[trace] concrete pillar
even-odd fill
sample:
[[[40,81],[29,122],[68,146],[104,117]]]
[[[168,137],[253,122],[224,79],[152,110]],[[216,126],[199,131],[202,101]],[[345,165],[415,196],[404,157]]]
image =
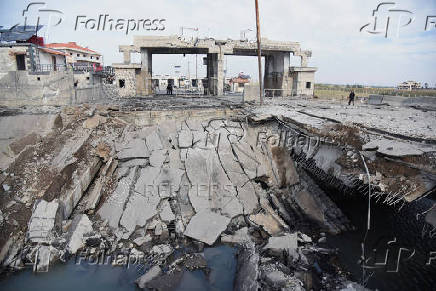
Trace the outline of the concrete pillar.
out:
[[[290,53],[273,53],[265,56],[264,86],[264,89],[280,89],[278,90],[266,90],[266,96],[287,96],[291,95],[292,81],[289,75],[290,57]]]
[[[151,95],[153,94],[152,85],[152,54],[150,50],[145,48],[141,48],[140,52],[141,54],[141,69],[138,75],[137,76],[137,83],[136,87],[138,96],[139,95]]]
[[[123,54],[124,64],[130,64],[131,62],[131,52],[129,51],[123,51]]]
[[[301,57],[301,67],[307,67],[308,65],[308,58],[307,56],[303,54],[304,55],[299,56]]]
[[[220,96],[218,95],[223,95],[224,87],[224,53],[212,53],[207,55],[207,73],[209,93],[211,95]]]

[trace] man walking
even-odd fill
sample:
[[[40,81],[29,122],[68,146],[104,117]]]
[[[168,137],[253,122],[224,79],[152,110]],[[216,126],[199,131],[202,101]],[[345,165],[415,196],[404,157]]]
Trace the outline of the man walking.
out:
[[[349,100],[348,105],[352,104],[351,103],[352,101],[354,107],[354,101],[355,95],[354,90],[352,90],[349,96]]]

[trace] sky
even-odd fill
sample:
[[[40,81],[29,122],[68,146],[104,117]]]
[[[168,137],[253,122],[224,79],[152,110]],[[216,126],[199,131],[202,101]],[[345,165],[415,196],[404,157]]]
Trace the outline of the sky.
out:
[[[436,25],[429,25],[425,31],[427,16],[434,16],[428,20],[436,22],[436,0],[400,0],[391,5],[383,5],[377,12],[377,27],[375,31],[373,12],[381,2],[371,0],[259,0],[261,35],[269,39],[274,40],[299,42],[304,50],[311,50],[313,55],[308,64],[317,68],[316,83],[353,84],[388,86],[394,86],[406,80],[415,80],[436,87]],[[24,24],[23,10],[32,2],[44,2],[46,5],[34,5],[24,14],[28,16],[28,24],[35,23],[38,16],[46,27],[41,32],[47,42],[65,42],[74,41],[83,46],[88,47],[103,54],[105,65],[122,62],[122,55],[118,50],[118,45],[128,45],[133,43],[133,35],[146,35],[155,36],[180,34],[180,27],[198,28],[198,32],[187,30],[183,37],[212,37],[218,39],[239,39],[241,30],[252,29],[246,36],[251,40],[255,40],[255,15],[254,0],[154,0],[107,0],[103,1],[79,0],[72,1],[56,0],[23,1],[19,0],[0,0],[0,26],[9,27],[18,23]],[[78,23],[76,28],[76,20],[98,19],[100,14],[108,14],[110,18],[116,19],[164,19],[165,30],[159,31],[136,30],[127,34],[125,30],[99,31]],[[183,74],[195,76],[197,70],[198,77],[204,76],[206,71],[202,61],[202,55],[197,56],[197,68],[195,55],[153,55],[153,74],[174,74],[177,69]],[[241,71],[257,79],[257,61],[255,57],[228,56],[226,59],[227,77],[235,76]],[[299,66],[299,58],[291,56],[291,64]],[[385,35],[386,19],[390,16],[387,39]],[[44,8],[61,11],[62,14],[55,12],[37,11]],[[134,56],[133,60],[139,62],[139,56]],[[371,31],[383,32],[378,34],[370,33]],[[389,9],[406,11],[388,11]],[[364,24],[370,24],[362,30]],[[61,22],[55,26],[58,21],[62,17]],[[173,67],[181,66],[180,70]]]

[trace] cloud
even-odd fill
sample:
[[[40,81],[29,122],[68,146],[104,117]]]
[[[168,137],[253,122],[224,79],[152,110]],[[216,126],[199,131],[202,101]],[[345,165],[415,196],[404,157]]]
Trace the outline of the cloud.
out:
[[[300,42],[304,49],[311,49],[314,55],[309,64],[319,68],[316,77],[318,82],[350,84],[394,85],[407,79],[411,79],[432,84],[436,84],[436,73],[433,69],[436,65],[436,30],[424,32],[425,20],[427,15],[436,15],[436,1],[414,0],[395,1],[398,8],[411,10],[415,19],[410,25],[401,28],[399,38],[386,39],[382,36],[359,31],[360,27],[372,20],[372,10],[377,7],[380,1],[338,0],[260,0],[261,25],[262,35],[270,39]],[[74,31],[75,17],[81,15],[97,18],[99,14],[109,14],[114,18],[167,18],[165,34],[178,34],[181,26],[200,28],[199,37],[210,36],[223,39],[229,38],[238,39],[241,30],[249,28],[255,30],[254,0],[230,1],[189,0],[183,1],[167,0],[151,1],[138,0],[110,1],[51,1],[46,1],[48,8],[62,10],[65,15],[63,23],[50,30],[49,42],[75,41],[103,53],[105,64],[122,61],[122,56],[118,51],[118,44],[131,44],[133,33],[128,35],[121,32]],[[155,73],[174,73],[174,64],[182,65],[182,72],[187,73],[189,61],[191,76],[195,70],[195,56],[154,56],[153,67]],[[17,21],[21,21],[20,13],[30,1],[2,0],[0,5],[0,19],[6,22],[0,25],[10,25]],[[227,57],[228,76],[243,71],[256,78],[257,74],[256,58]],[[205,76],[205,68],[199,55],[198,60],[198,71],[201,76]],[[151,32],[136,32],[135,34],[158,35]],[[251,38],[255,37],[254,32],[247,35]]]

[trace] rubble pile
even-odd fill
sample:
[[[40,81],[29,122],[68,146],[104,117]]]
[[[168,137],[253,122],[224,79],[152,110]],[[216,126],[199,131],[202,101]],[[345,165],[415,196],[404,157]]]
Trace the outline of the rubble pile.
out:
[[[12,189],[4,190],[4,196],[19,207],[7,206],[6,201],[2,201],[2,227],[6,226],[8,238],[2,241],[1,261],[4,268],[20,269],[32,262],[37,270],[42,270],[59,260],[64,261],[75,255],[95,256],[103,252],[111,257],[110,264],[123,265],[128,257],[140,258],[146,272],[137,281],[138,287],[165,289],[171,283],[176,285],[184,271],[207,268],[201,253],[204,247],[225,243],[240,248],[237,281],[243,290],[292,288],[304,290],[315,284],[322,286],[345,286],[346,277],[337,275],[339,270],[314,272],[321,260],[327,262],[334,252],[319,248],[312,238],[298,231],[296,216],[305,216],[313,225],[313,235],[318,237],[321,230],[335,234],[351,228],[348,221],[334,204],[294,162],[287,149],[258,140],[259,133],[270,130],[268,124],[254,125],[236,112],[226,117],[213,113],[200,116],[139,120],[110,106],[89,107],[89,106],[65,108],[59,115],[62,124],[48,135],[46,139],[24,149],[2,177],[3,185],[13,185]],[[21,216],[23,221],[13,223],[12,217]],[[312,275],[321,279],[313,283]]]

